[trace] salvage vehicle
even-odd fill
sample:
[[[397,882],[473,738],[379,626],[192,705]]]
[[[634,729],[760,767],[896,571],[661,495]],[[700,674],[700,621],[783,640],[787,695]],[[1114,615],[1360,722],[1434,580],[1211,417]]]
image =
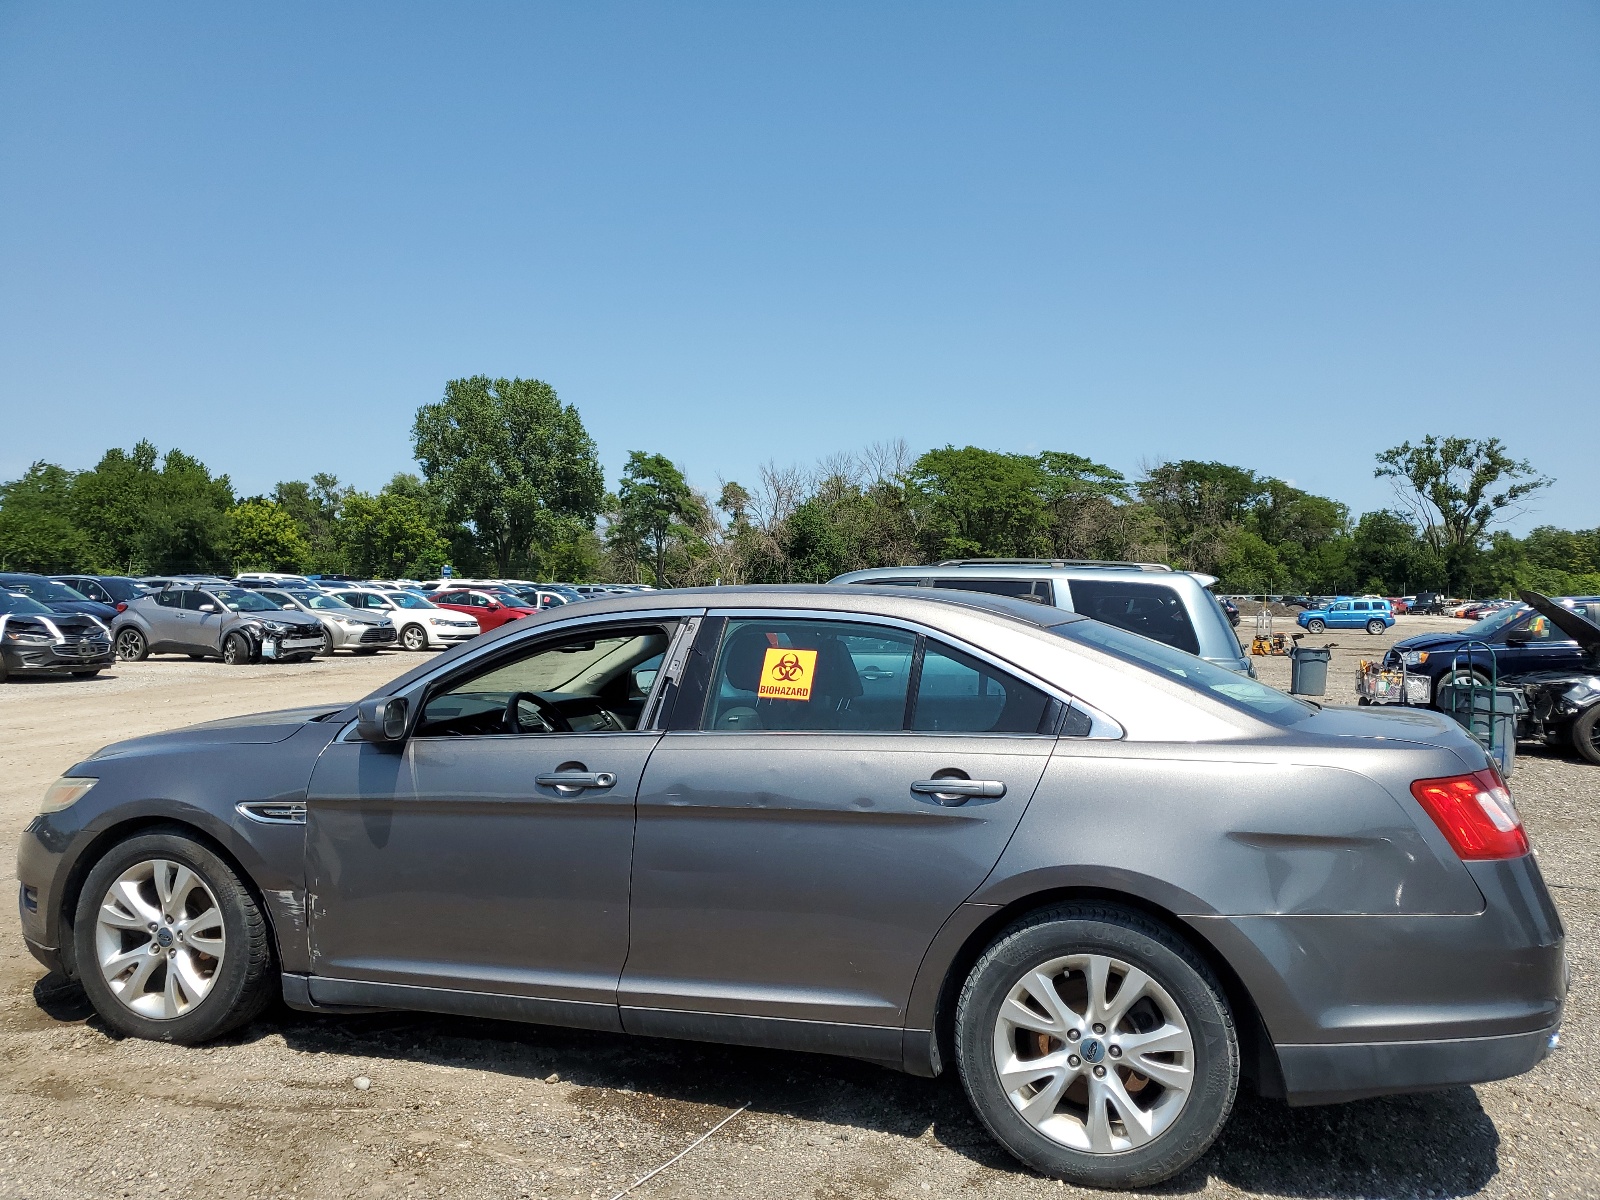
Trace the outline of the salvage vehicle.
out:
[[[27,596],[42,604],[53,612],[64,615],[89,615],[102,622],[110,622],[118,613],[114,606],[97,602],[69,586],[54,581],[44,576],[30,573],[0,573],[0,590]]]
[[[1330,628],[1364,628],[1369,635],[1378,635],[1394,624],[1395,620],[1388,601],[1384,599],[1359,599],[1343,598],[1323,606],[1304,609],[1296,617],[1297,624],[1315,636]]]
[[[347,649],[358,655],[372,655],[396,642],[397,632],[387,615],[355,607],[332,593],[292,591],[264,588],[257,593],[286,611],[298,611],[316,618],[322,625],[326,641],[321,653],[331,656],[336,650]]]
[[[439,608],[453,611],[473,617],[484,632],[540,612],[534,603],[509,591],[486,587],[448,588],[429,593],[428,599]]]
[[[1522,601],[1573,642],[1582,658],[1575,667],[1539,669],[1506,675],[1504,685],[1521,690],[1528,711],[1521,721],[1518,736],[1556,746],[1569,745],[1589,762],[1600,766],[1600,603],[1559,603],[1538,593],[1522,591]]]
[[[399,645],[408,651],[417,652],[454,645],[478,636],[482,629],[474,617],[440,608],[418,593],[401,590],[383,590],[366,587],[348,587],[331,593],[354,607],[366,611],[386,614],[397,629]]]
[[[1486,650],[1469,651],[1473,642],[1493,650],[1496,674],[1503,679],[1544,671],[1577,673],[1583,671],[1586,657],[1580,644],[1542,612],[1523,602],[1501,609],[1466,628],[1417,634],[1397,641],[1385,653],[1381,661],[1384,671],[1405,673],[1408,678],[1409,704],[1438,706],[1443,684],[1473,683],[1486,688],[1492,679]],[[1558,597],[1552,603],[1600,625],[1600,596]]]
[[[285,611],[256,592],[226,585],[201,588],[172,584],[157,593],[131,603],[112,623],[112,636],[117,657],[125,661],[140,661],[153,653],[184,653],[193,658],[217,657],[229,665],[241,665],[259,660],[306,661],[323,649],[326,635],[320,622],[305,613]]]
[[[866,569],[837,576],[831,583],[964,590],[1006,596],[1079,613],[1203,657],[1230,670],[1253,677],[1254,667],[1233,630],[1236,614],[1229,614],[1211,589],[1215,576],[1174,570],[1164,564],[1088,560],[962,559],[941,561],[937,565]]]
[[[30,597],[0,588],[0,682],[13,675],[69,675],[90,678],[113,663],[110,634],[105,624],[90,614],[59,613]]]
[[[855,1056],[929,1078],[953,1069],[985,1128],[1024,1164],[1077,1185],[1153,1185],[1193,1164],[1220,1132],[1241,1083],[1301,1105],[1481,1082],[1530,1070],[1556,1041],[1565,993],[1564,934],[1509,794],[1478,743],[1433,711],[1319,708],[1175,648],[1055,607],[953,589],[799,586],[692,589],[595,599],[510,625],[430,659],[363,700],[215,722],[104,747],[53,784],[19,847],[20,922],[29,950],[51,969],[80,980],[106,1026],[125,1035],[201,1044],[249,1021],[275,996],[306,1012],[409,1009]]]

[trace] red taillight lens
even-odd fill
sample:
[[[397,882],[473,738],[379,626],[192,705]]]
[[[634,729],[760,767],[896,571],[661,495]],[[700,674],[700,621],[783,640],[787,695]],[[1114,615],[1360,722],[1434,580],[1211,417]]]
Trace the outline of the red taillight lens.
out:
[[[1517,857],[1527,853],[1529,845],[1514,804],[1498,773],[1492,767],[1476,773],[1452,777],[1418,780],[1411,783],[1411,792],[1429,814],[1462,860],[1487,860]]]
[[[119,613],[125,611],[128,606],[127,602],[117,602],[115,605],[115,610]]]

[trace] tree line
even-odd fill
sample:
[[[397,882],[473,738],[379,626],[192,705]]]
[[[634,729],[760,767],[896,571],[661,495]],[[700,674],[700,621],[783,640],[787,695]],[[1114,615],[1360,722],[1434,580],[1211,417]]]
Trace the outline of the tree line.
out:
[[[1553,594],[1600,594],[1600,529],[1571,531],[1543,525],[1520,539],[1497,527],[1549,483],[1496,439],[1429,437],[1377,453],[1373,470],[1394,485],[1396,506],[1353,517],[1347,505],[1238,466],[1189,460],[1161,462],[1132,478],[1067,450],[1025,455],[950,445],[913,456],[904,441],[836,454],[810,467],[768,463],[748,485],[723,480],[714,495],[691,485],[677,465],[663,455],[633,451],[615,488],[608,490],[595,445],[576,410],[542,381],[478,376],[447,382],[441,400],[418,408],[411,435],[418,472],[401,472],[375,493],[361,492],[328,473],[278,483],[269,495],[239,496],[230,479],[176,448],[161,451],[148,441],[107,451],[93,468],[76,472],[42,460],[0,488],[0,570],[142,574],[268,570],[432,579],[449,562],[459,576],[689,584],[823,581],[848,570],[968,557],[1097,558],[1163,562],[1216,575],[1229,593],[1445,593],[1481,596],[1527,586]]]

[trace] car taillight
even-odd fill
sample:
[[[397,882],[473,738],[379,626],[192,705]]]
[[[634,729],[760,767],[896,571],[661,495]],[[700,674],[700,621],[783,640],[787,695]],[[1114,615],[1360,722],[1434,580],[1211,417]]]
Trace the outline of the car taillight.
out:
[[[1467,775],[1413,781],[1410,787],[1412,794],[1429,814],[1462,860],[1490,860],[1517,857],[1528,853],[1529,845],[1514,804],[1498,772],[1492,767]]]
[[[125,611],[128,606],[127,602],[122,602],[120,601],[115,604],[115,611],[119,613]]]

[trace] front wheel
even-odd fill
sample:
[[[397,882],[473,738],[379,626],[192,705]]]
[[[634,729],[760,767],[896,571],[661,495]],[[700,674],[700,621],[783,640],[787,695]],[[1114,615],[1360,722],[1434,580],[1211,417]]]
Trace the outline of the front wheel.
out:
[[[1580,715],[1571,727],[1571,736],[1574,747],[1581,756],[1591,763],[1600,765],[1600,704],[1596,704]]]
[[[1383,621],[1379,619],[1371,619],[1367,624],[1366,629],[1369,635],[1380,635],[1384,632],[1386,627]]]
[[[335,649],[334,637],[332,631],[325,629],[323,637],[324,639],[322,648],[316,652],[319,656],[334,657]]]
[[[1040,911],[1006,933],[981,957],[966,980],[956,1012],[956,1059],[968,1100],[989,1131],[1015,1158],[1044,1173],[1080,1186],[1123,1188],[1155,1185],[1188,1167],[1212,1144],[1231,1112],[1239,1077],[1239,1045],[1222,989],[1202,960],[1168,929],[1137,913],[1109,906],[1069,904]]]
[[[410,652],[419,652],[428,649],[428,638],[425,630],[420,626],[412,624],[405,627],[400,634],[400,642],[404,649]]]
[[[140,631],[132,627],[126,627],[117,634],[115,645],[116,658],[123,661],[134,662],[145,660],[149,653],[148,644]]]
[[[175,832],[154,832],[135,837],[113,848],[90,870],[78,902],[74,932],[78,974],[95,1009],[109,1025],[127,1035],[192,1045],[214,1038],[254,1018],[270,999],[271,951],[266,923],[258,905],[234,871],[205,845]]]
[[[221,657],[224,663],[231,666],[247,664],[251,659],[250,645],[247,639],[241,633],[229,633],[223,641]]]
[[[1307,622],[1306,627],[1309,633],[1315,635],[1320,635],[1325,631],[1326,625],[1324,621],[1320,619],[1312,619]]]

